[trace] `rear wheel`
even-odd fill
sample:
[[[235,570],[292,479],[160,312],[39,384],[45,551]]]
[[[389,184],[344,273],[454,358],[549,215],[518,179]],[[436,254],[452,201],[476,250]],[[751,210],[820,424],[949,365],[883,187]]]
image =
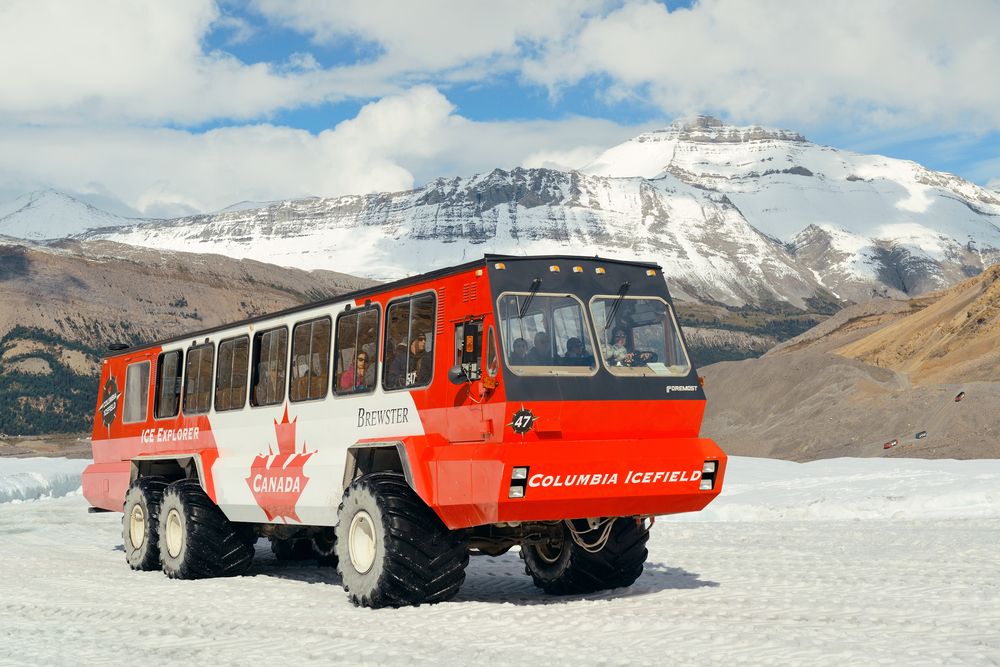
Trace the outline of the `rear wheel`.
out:
[[[122,530],[124,549],[128,564],[134,570],[146,571],[159,569],[160,565],[158,530],[159,530],[159,509],[164,490],[168,484],[163,477],[150,476],[137,479],[130,486],[126,494],[123,509]]]
[[[425,505],[400,475],[392,473],[376,473],[361,477],[349,486],[339,507],[335,552],[339,560],[338,571],[354,605],[374,608],[407,606],[444,601],[454,596],[464,581],[469,552],[463,534],[448,529],[431,509]]]
[[[334,528],[325,528],[321,532],[314,534],[311,540],[311,546],[313,554],[319,565],[327,567],[336,567],[338,564],[338,559],[336,551],[336,533]]]
[[[648,553],[646,547],[649,533],[645,523],[631,518],[618,518],[611,527],[607,540],[601,549],[592,553],[575,542],[569,529],[564,523],[562,539],[541,544],[521,547],[527,574],[532,576],[534,584],[548,593],[559,595],[588,593],[631,585],[641,574]],[[596,538],[599,534],[599,529],[593,532]]]
[[[231,523],[205,493],[198,480],[186,479],[171,483],[165,490],[160,508],[160,558],[164,573],[170,578],[191,579],[244,574],[251,563],[254,555],[254,537],[250,528]]]
[[[274,537],[270,537],[269,540],[272,552],[278,561],[298,561],[307,560],[314,557],[311,547],[311,540],[307,538],[295,538],[281,539]]]

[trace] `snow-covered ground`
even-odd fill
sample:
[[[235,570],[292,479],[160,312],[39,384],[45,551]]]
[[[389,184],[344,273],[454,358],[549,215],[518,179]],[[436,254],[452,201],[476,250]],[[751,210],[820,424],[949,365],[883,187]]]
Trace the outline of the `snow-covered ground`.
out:
[[[168,581],[161,573],[132,573],[123,562],[118,514],[87,514],[85,501],[64,479],[82,468],[83,462],[46,459],[0,460],[0,558],[0,664],[85,664],[137,662],[152,664],[271,664],[276,657],[289,663],[582,664],[1000,664],[1000,460],[954,461],[839,459],[802,464],[760,459],[733,458],[724,494],[702,514],[659,519],[653,529],[646,572],[632,588],[585,596],[550,598],[534,588],[515,552],[499,558],[473,557],[464,588],[452,603],[378,612],[351,607],[334,572],[310,564],[280,565],[261,541],[251,575],[232,580]]]

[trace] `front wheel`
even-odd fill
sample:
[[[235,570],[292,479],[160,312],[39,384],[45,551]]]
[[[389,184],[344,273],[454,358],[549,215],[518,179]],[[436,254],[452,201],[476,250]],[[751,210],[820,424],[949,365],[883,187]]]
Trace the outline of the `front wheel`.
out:
[[[344,587],[354,605],[374,608],[407,606],[444,601],[454,596],[464,581],[469,554],[463,533],[448,530],[434,512],[421,500],[400,475],[392,473],[374,473],[355,480],[347,489],[339,508],[335,539],[335,550]]]
[[[534,584],[548,593],[558,595],[583,594],[631,585],[641,575],[648,553],[646,548],[649,532],[643,521],[627,517],[615,519],[610,529],[607,540],[599,550],[588,550],[573,540],[570,529],[564,524],[562,538],[540,544],[523,546],[522,551],[527,573],[532,576]],[[583,535],[587,537],[601,533],[599,529]]]
[[[159,514],[160,558],[164,573],[170,578],[193,579],[244,574],[249,567],[254,555],[254,538],[251,529],[230,522],[203,490],[197,479],[183,479],[170,484],[164,492]]]

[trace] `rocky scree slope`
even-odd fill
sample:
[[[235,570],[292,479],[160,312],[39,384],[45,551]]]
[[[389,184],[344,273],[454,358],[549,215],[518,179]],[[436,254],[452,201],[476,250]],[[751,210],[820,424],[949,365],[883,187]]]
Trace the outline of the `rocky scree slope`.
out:
[[[0,237],[0,433],[19,435],[88,430],[97,390],[99,362],[109,343],[138,343],[159,340],[270,312],[371,285],[372,281],[324,271],[304,272],[247,260],[242,261],[213,255],[162,252],[105,242],[77,242],[33,243]]]
[[[776,347],[758,359],[714,364],[703,368],[708,399],[703,434],[716,439],[729,453],[805,460],[842,456],[893,456],[943,458],[1000,458],[1000,265],[954,287],[906,302],[881,299],[845,309],[809,332]],[[897,444],[886,450],[883,445],[894,440]]]

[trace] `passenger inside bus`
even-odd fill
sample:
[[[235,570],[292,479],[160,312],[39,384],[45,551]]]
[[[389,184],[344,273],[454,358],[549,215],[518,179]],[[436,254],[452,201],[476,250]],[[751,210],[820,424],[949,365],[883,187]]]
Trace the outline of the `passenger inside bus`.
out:
[[[512,365],[522,365],[527,362],[528,344],[524,338],[518,338],[513,341],[510,353],[509,362]]]
[[[350,391],[365,391],[370,387],[373,376],[372,368],[369,362],[369,354],[363,350],[358,354],[354,364],[349,367],[341,374],[339,381],[339,386],[341,390]]]
[[[386,374],[386,387],[393,388],[425,384],[430,380],[432,368],[432,360],[426,351],[426,333],[418,333],[409,345],[409,354],[405,353],[406,348],[398,349]]]
[[[570,337],[566,342],[566,352],[563,358],[564,365],[569,365],[592,366],[594,362],[594,356],[587,351],[583,342],[580,338],[574,337]]]
[[[538,331],[534,338],[534,347],[527,352],[525,364],[530,365],[552,365],[552,356],[550,346],[550,339],[548,333],[544,331]]]

